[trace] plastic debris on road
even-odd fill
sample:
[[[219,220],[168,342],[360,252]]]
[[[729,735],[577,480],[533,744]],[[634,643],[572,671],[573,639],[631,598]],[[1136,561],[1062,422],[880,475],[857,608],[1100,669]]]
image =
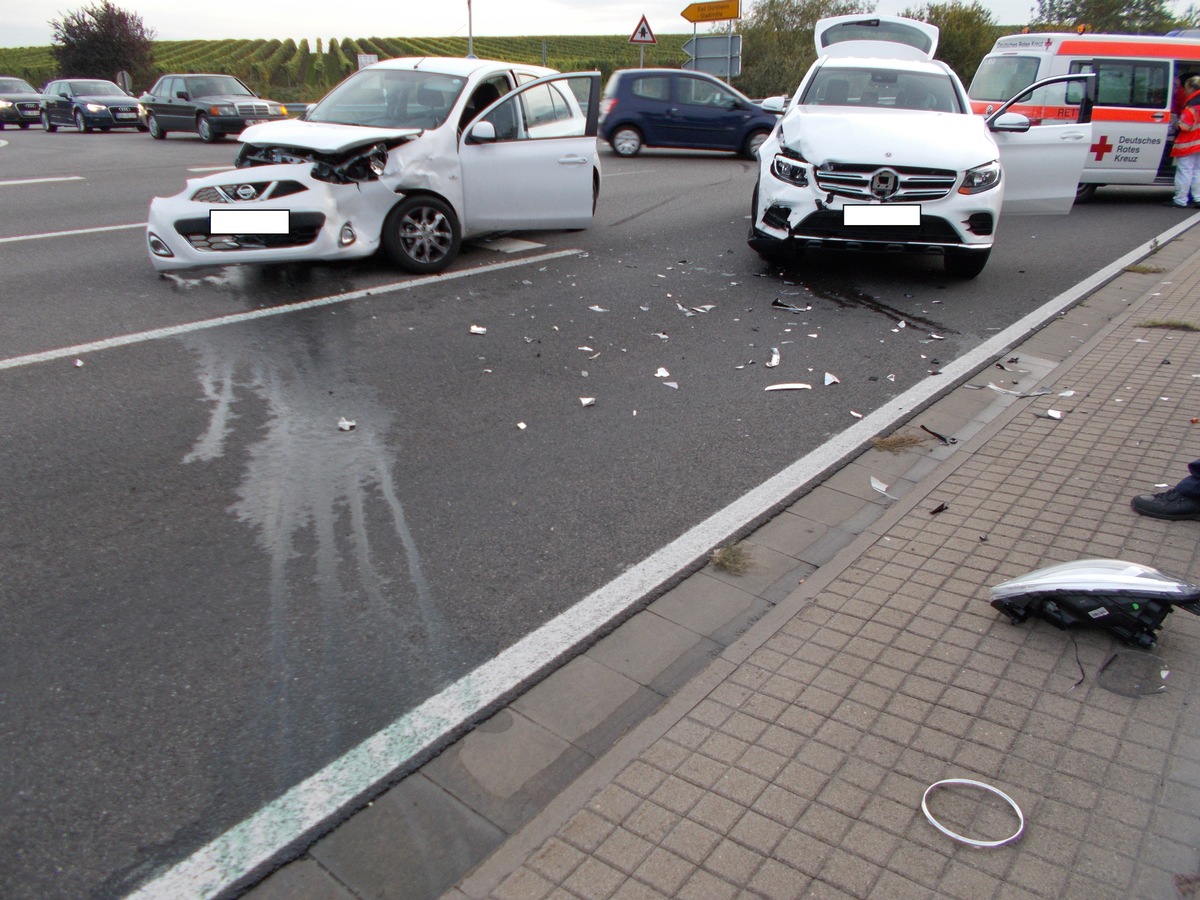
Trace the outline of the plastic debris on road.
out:
[[[338,420],[337,426],[340,431],[348,432],[354,430],[356,427],[356,422],[343,417]]]
[[[596,398],[592,397],[581,397],[580,400],[582,407],[589,407],[594,406],[596,402]]]
[[[826,372],[824,376],[824,384],[827,386],[840,383],[840,379],[835,375],[831,373]]]
[[[764,388],[765,391],[809,390],[813,387],[806,383],[781,383],[779,384],[771,385]]]
[[[660,378],[666,378],[671,376],[668,370],[660,366],[655,374],[655,377]]]
[[[780,364],[781,358],[779,349],[773,347],[771,350],[771,357],[764,365],[770,368],[776,367]]]
[[[872,489],[886,497],[894,500],[899,499],[887,492],[889,487],[889,486],[873,475],[870,480]]]
[[[473,325],[470,328],[470,333],[476,335],[483,335],[487,333],[487,328],[482,326]]]
[[[771,304],[773,308],[781,309],[789,312],[796,313],[810,311],[812,308],[811,304],[805,307],[800,307],[783,300],[777,297]]]

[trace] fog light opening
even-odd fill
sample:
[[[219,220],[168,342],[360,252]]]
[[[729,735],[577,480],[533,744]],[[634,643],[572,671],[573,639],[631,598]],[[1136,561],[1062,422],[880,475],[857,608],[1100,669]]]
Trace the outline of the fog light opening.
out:
[[[339,246],[346,247],[354,243],[356,239],[355,231],[350,223],[346,223],[341,228],[339,236]]]
[[[172,258],[174,255],[166,243],[153,233],[149,233],[147,236],[148,245],[150,250],[154,255],[165,258]]]

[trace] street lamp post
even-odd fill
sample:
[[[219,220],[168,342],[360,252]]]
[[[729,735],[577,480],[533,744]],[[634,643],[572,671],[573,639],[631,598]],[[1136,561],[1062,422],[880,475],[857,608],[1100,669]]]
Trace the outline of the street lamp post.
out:
[[[472,5],[471,0],[467,0],[468,12],[468,56],[473,58],[473,34],[472,11]]]

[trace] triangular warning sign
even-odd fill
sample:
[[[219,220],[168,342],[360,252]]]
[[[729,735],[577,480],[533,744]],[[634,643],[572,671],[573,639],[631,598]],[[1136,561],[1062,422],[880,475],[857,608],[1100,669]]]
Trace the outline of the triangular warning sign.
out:
[[[629,43],[638,44],[656,44],[657,42],[651,30],[645,15],[643,15],[637,27],[629,40]]]

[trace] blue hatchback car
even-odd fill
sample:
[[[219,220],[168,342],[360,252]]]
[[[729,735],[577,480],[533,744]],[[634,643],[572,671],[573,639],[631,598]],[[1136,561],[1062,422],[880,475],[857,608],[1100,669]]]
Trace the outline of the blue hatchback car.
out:
[[[758,148],[776,124],[777,115],[769,113],[715,77],[704,73],[675,69],[654,68],[619,70],[614,72],[607,83],[601,104],[600,136],[610,144],[617,155],[627,157],[635,155],[644,147],[678,148],[729,151],[755,159]]]

